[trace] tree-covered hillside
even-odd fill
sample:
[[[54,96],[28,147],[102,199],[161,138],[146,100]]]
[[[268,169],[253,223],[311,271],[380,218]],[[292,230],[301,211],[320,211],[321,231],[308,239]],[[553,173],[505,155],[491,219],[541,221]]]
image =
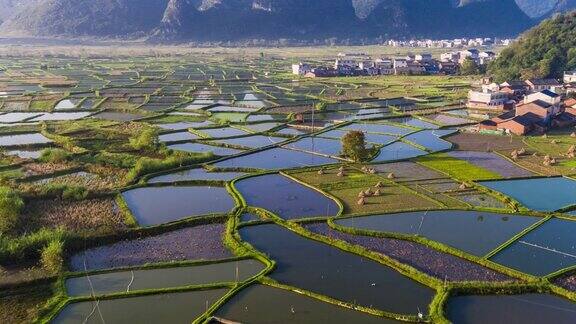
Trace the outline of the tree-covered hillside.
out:
[[[537,77],[551,77],[560,78],[565,70],[576,70],[576,10],[544,21],[539,25],[523,34],[518,41],[503,51],[499,57],[489,68],[489,73],[498,81],[513,79],[525,79]]]

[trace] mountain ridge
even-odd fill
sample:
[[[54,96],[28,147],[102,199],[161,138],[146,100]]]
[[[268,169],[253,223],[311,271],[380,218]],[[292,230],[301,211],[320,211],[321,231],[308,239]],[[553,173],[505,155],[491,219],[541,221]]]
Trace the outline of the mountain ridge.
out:
[[[224,41],[250,39],[291,39],[368,38],[387,37],[394,38],[433,37],[440,38],[474,36],[514,36],[537,23],[520,9],[518,2],[526,4],[532,0],[313,0],[203,0],[0,0],[0,9],[7,7],[13,13],[5,14],[4,21],[0,26],[0,36],[5,35],[44,37],[60,36],[65,37],[123,37],[128,38],[143,37],[158,41]],[[538,2],[554,2],[550,12],[576,7],[576,0],[542,0]],[[537,7],[535,12],[544,7]]]

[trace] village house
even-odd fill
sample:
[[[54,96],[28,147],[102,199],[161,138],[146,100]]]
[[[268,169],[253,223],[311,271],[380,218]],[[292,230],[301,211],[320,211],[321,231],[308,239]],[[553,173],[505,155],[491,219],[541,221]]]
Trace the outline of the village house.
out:
[[[334,77],[339,75],[338,70],[332,68],[320,67],[318,68],[314,68],[309,72],[304,75],[306,78],[327,77]]]
[[[440,60],[443,62],[458,62],[460,58],[460,53],[458,52],[448,52],[446,53],[442,53],[440,56]]]
[[[455,62],[449,62],[451,61],[445,62],[443,61],[438,63],[438,68],[440,73],[446,74],[448,75],[457,73],[459,69],[459,65]]]
[[[524,82],[528,85],[530,91],[533,92],[537,92],[545,90],[550,90],[557,87],[561,87],[563,85],[555,79],[529,79]]]
[[[504,92],[509,94],[511,98],[518,99],[522,97],[529,91],[529,87],[528,86],[524,81],[515,80],[513,81],[507,81],[499,85],[500,90],[498,91]]]
[[[421,54],[416,54],[414,58],[415,61],[422,62],[431,62],[433,61],[432,54],[428,53],[423,53]]]
[[[575,83],[576,85],[576,71],[566,71],[565,73],[564,71],[563,82],[566,84]]]
[[[576,99],[572,98],[569,98],[564,101],[564,106],[567,108],[572,108],[576,109]]]
[[[520,104],[516,105],[515,109],[493,118],[482,122],[477,125],[479,131],[500,131],[520,135],[524,135],[531,132],[538,133],[544,133],[550,128],[559,128],[572,126],[576,124],[576,109],[570,107],[571,104],[576,104],[576,100],[573,102],[569,100],[562,102],[560,95],[548,90],[544,90],[539,92],[527,95]]]
[[[466,59],[470,59],[474,61],[474,62],[478,62],[479,60],[479,51],[476,49],[475,49],[471,48],[473,49],[469,49],[461,51],[460,52],[460,56],[458,62],[459,64],[463,64],[466,60]]]
[[[477,63],[481,65],[485,65],[492,61],[496,58],[496,54],[494,52],[490,51],[483,51],[478,54],[478,59]]]
[[[293,64],[292,67],[292,73],[295,75],[301,75],[301,76],[305,75],[310,72],[311,72],[312,68],[311,66],[307,64],[300,63],[298,64]]]
[[[524,99],[524,103],[528,103],[538,101],[542,101],[552,106],[559,107],[561,103],[561,96],[558,94],[550,90],[545,90],[538,92],[527,95]]]
[[[513,109],[515,102],[508,97],[510,96],[506,93],[497,91],[496,92],[490,91],[475,91],[471,90],[468,94],[468,98],[467,107],[471,109],[484,109],[489,110],[504,111]]]

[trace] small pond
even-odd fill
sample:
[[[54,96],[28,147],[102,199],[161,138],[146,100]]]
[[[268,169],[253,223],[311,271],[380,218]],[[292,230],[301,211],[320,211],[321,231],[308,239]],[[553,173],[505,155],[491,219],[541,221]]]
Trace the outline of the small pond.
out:
[[[208,180],[223,181],[229,181],[242,176],[246,173],[236,172],[209,172],[205,169],[201,168],[194,168],[196,169],[191,169],[177,172],[155,177],[147,181],[150,183],[171,183],[181,181]]]
[[[402,118],[391,119],[388,121],[392,122],[402,124],[413,127],[425,129],[435,129],[439,128],[439,126],[434,124],[417,118],[411,117],[404,117]]]
[[[232,137],[248,135],[249,133],[239,129],[230,127],[225,127],[225,128],[203,129],[198,131],[212,138],[221,138]]]
[[[379,124],[373,123],[375,124],[361,123],[355,123],[341,128],[341,130],[347,131],[350,130],[355,130],[362,131],[368,133],[393,134],[391,135],[405,135],[411,133],[415,131],[415,129],[397,126],[385,124]]]
[[[212,107],[214,108],[209,108],[208,111],[212,113],[225,112],[253,112],[257,110],[258,109],[242,107],[224,106],[218,105],[220,106]]]
[[[239,230],[240,236],[258,250],[268,255],[277,262],[277,268],[269,276],[282,283],[323,294],[339,300],[397,313],[416,314],[419,310],[426,312],[429,304],[435,294],[434,290],[426,287],[402,275],[398,272],[381,264],[322,243],[304,238],[280,226],[271,224],[245,227]]]
[[[81,99],[64,99],[57,103],[55,107],[54,106],[54,110],[68,110],[76,108],[79,103],[80,103]]]
[[[244,137],[237,138],[218,140],[213,142],[240,146],[250,148],[258,148],[272,145],[287,140],[284,138],[274,137],[259,135],[252,136]]]
[[[43,135],[39,133],[29,133],[25,134],[8,135],[0,136],[0,146],[11,146],[24,145],[45,144],[52,143],[52,141]]]
[[[317,137],[307,137],[291,143],[285,145],[285,147],[308,152],[332,156],[337,156],[340,154],[342,146],[340,141],[333,139]]]
[[[565,299],[551,295],[531,294],[523,294],[525,295],[477,296],[460,296],[449,299],[446,310],[446,317],[454,323],[473,324],[483,324],[487,323],[500,324],[509,324],[513,323],[524,324],[538,324],[542,323],[567,324],[576,322],[576,304]]]
[[[446,211],[415,212],[358,217],[336,220],[338,224],[349,227],[382,232],[390,232],[415,235],[417,234],[478,256],[483,256],[515,235],[541,219],[537,217],[519,216],[471,211]]]
[[[412,145],[407,144],[403,142],[395,142],[380,149],[380,152],[376,158],[371,162],[383,162],[401,160],[411,158],[428,154],[427,152],[419,149]]]
[[[171,123],[161,124],[157,124],[155,125],[163,129],[170,130],[183,130],[191,128],[196,128],[200,127],[213,126],[214,124],[213,122],[209,121],[203,121],[199,122],[181,122]]]
[[[480,184],[511,197],[530,209],[540,211],[553,211],[576,204],[576,181],[567,178],[559,177],[554,178],[546,178],[524,179],[509,180],[489,181],[480,182]]]
[[[176,187],[170,186],[168,187],[153,187],[137,188],[123,192],[122,195],[137,221],[142,226],[150,226],[167,223],[189,217],[210,214],[220,214],[229,212],[236,204],[225,188],[218,187],[196,186]]]
[[[143,115],[120,112],[117,112],[107,111],[91,116],[94,118],[106,120],[119,121],[130,121],[145,117]]]
[[[0,115],[0,123],[12,123],[21,122],[27,119],[42,115],[43,114],[36,113],[16,112],[11,112],[13,113],[8,113]]]
[[[390,319],[375,316],[341,307],[291,291],[263,285],[256,284],[246,288],[236,295],[216,312],[216,316],[237,322],[254,324],[287,323],[307,323],[311,324],[326,323],[334,324],[339,323],[345,324],[350,323],[380,323],[384,324],[401,322]]]
[[[88,112],[56,112],[54,113],[46,113],[38,117],[31,119],[30,121],[34,122],[35,121],[55,121],[72,120],[76,120],[87,117],[92,113]]]
[[[314,189],[310,188],[279,174],[270,174],[244,179],[236,182],[235,186],[242,195],[249,206],[259,207],[270,211],[285,219],[294,219],[321,216],[325,217],[337,215],[339,208],[337,203]]]
[[[337,163],[340,161],[331,158],[303,152],[280,148],[273,148],[271,149],[215,163],[214,166],[224,168],[235,168],[233,167],[260,169],[286,169]]]
[[[188,152],[203,153],[211,152],[215,155],[220,156],[232,155],[237,154],[243,152],[241,150],[203,144],[197,143],[184,143],[182,144],[176,144],[166,146],[170,149]]]
[[[267,132],[284,124],[280,123],[274,122],[265,122],[267,123],[262,123],[246,125],[242,127],[247,128],[257,133],[262,132]]]
[[[538,276],[543,276],[561,269],[576,265],[576,238],[573,236],[576,231],[576,222],[557,218],[553,218],[538,227],[517,240],[511,245],[491,258],[492,261],[503,264],[509,267]]]
[[[107,324],[117,323],[190,323],[205,312],[207,307],[214,303],[227,293],[227,289],[216,289],[214,290],[207,290],[160,294],[108,300],[100,300],[97,305],[99,311],[95,311],[97,302],[91,301],[69,304],[62,310],[52,322],[57,323],[103,323],[100,313]]]
[[[260,262],[252,259],[202,265],[180,266],[176,267],[127,271],[111,272],[89,275],[89,279],[85,276],[66,279],[65,284],[68,295],[73,296],[90,296],[93,291],[97,295],[102,295],[130,291],[147,290],[207,284],[222,282],[232,282],[243,281],[257,274],[266,267]]]
[[[404,137],[405,140],[409,141],[422,146],[431,151],[434,152],[446,150],[451,149],[453,144],[440,138],[440,134],[433,130],[424,130]]]
[[[43,151],[39,150],[12,150],[10,151],[4,151],[4,155],[5,154],[13,156],[17,156],[21,158],[28,159],[36,159],[40,157]]]
[[[164,143],[167,142],[183,141],[196,139],[199,137],[195,134],[191,133],[187,131],[182,131],[184,132],[179,132],[160,135],[158,136],[159,141]]]

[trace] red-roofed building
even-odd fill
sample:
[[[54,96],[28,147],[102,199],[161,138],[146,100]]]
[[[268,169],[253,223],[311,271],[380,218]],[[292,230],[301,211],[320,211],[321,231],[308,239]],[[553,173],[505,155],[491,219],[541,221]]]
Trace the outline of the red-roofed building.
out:
[[[565,100],[564,103],[565,107],[570,108],[576,108],[576,99],[572,98]]]

